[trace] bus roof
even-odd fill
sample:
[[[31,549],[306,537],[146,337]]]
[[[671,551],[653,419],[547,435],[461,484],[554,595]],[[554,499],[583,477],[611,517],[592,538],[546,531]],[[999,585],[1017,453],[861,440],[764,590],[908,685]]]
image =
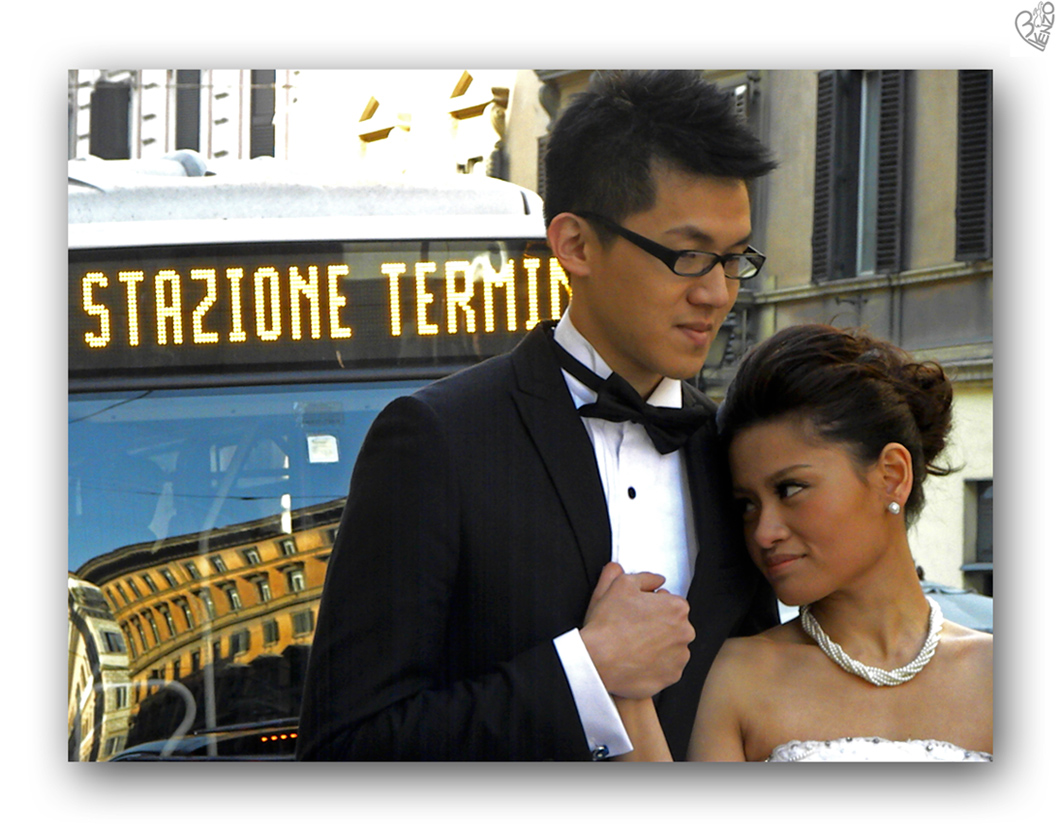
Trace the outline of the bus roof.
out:
[[[476,175],[411,177],[366,181],[344,171],[319,171],[272,159],[234,162],[209,169],[199,156],[144,161],[72,160],[69,164],[68,213],[70,248],[293,240],[545,237],[540,196],[509,182]]]

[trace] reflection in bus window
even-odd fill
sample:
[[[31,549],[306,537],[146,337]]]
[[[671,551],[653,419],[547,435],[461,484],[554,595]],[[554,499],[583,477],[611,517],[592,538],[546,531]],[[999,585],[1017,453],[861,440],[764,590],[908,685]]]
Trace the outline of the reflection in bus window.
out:
[[[413,391],[420,383],[378,382],[344,388],[305,385],[70,396],[69,529],[71,572],[78,576],[71,593],[84,638],[87,630],[109,679],[98,683],[125,691],[100,701],[124,701],[123,708],[104,707],[71,718],[85,724],[71,736],[71,754],[81,734],[103,738],[101,753],[167,739],[196,702],[193,729],[297,717],[305,662],[326,567],[355,455],[374,416],[392,398]],[[327,434],[336,453],[323,460],[312,439],[324,434],[306,412],[328,411]],[[92,684],[88,676],[70,698],[91,701]],[[166,683],[179,681],[184,691],[178,695]]]

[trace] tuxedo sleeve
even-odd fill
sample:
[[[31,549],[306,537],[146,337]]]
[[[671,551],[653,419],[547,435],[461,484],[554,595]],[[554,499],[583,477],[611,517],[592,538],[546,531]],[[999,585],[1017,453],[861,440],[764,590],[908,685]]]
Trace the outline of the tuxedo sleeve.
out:
[[[549,635],[510,654],[500,653],[472,671],[454,620],[467,618],[469,610],[456,608],[464,594],[462,581],[483,580],[476,567],[465,563],[462,483],[450,438],[432,408],[415,398],[402,398],[389,405],[371,427],[355,465],[349,495],[327,573],[305,686],[297,756],[307,760],[391,760],[588,759],[589,752],[566,678]],[[506,621],[489,608],[482,611],[481,626],[497,628],[498,641],[504,641]],[[497,556],[505,556],[506,539],[496,539]]]

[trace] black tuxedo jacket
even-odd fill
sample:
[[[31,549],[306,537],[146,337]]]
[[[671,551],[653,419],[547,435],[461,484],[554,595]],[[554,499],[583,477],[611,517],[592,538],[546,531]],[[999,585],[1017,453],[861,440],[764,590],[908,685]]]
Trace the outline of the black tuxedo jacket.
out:
[[[581,760],[590,757],[580,720],[552,639],[581,624],[594,586],[611,555],[610,525],[594,452],[550,346],[551,328],[542,324],[513,351],[428,386],[389,405],[372,424],[354,468],[349,495],[327,574],[304,694],[298,744],[300,759]],[[682,680],[657,696],[659,714],[676,760],[684,757],[701,687],[716,652],[726,636],[755,632],[777,621],[776,604],[767,585],[750,564],[732,511],[727,469],[711,422],[691,439],[686,451],[699,550],[688,598],[696,636]],[[685,395],[701,395],[687,384]]]

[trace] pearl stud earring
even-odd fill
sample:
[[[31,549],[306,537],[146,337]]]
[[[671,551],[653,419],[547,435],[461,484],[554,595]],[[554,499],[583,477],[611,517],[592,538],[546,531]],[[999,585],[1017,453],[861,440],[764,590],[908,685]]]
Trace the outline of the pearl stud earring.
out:
[[[900,513],[901,507],[898,502],[892,500],[887,506],[887,510],[891,513],[896,515]]]

